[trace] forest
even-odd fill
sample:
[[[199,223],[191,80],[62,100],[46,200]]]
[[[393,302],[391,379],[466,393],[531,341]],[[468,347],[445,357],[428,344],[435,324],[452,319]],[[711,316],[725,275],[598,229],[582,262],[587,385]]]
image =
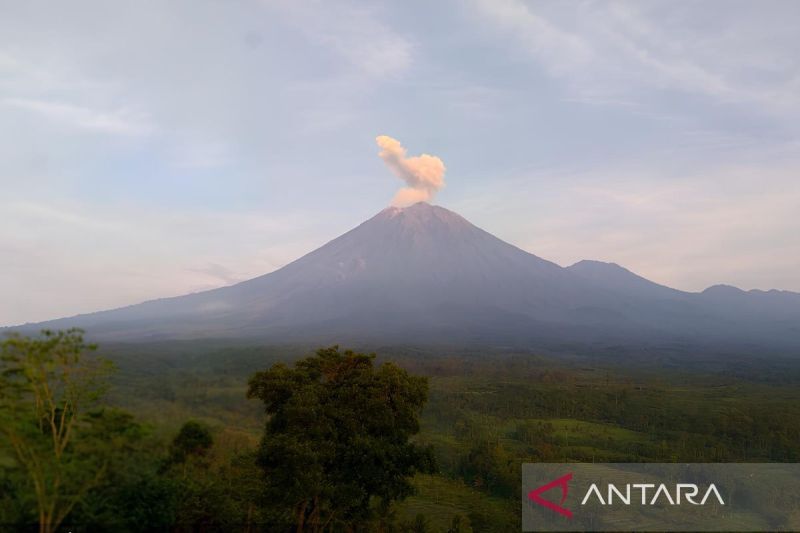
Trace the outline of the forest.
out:
[[[9,530],[56,531],[416,531],[421,532],[520,531],[520,465],[525,462],[800,462],[800,362],[789,356],[736,353],[694,353],[682,348],[633,350],[629,348],[516,350],[471,347],[359,346],[355,349],[222,341],[91,345],[78,330],[29,337],[11,336],[3,341],[0,383],[0,524]]]

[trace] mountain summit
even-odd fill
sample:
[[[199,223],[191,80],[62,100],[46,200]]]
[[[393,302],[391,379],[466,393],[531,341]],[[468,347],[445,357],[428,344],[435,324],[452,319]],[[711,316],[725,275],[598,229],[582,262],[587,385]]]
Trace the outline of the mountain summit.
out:
[[[211,337],[257,337],[277,341],[308,340],[318,342],[377,340],[411,344],[423,342],[527,344],[538,341],[626,341],[664,339],[715,341],[745,336],[750,340],[800,342],[794,320],[800,317],[800,295],[744,292],[733,307],[714,290],[707,293],[686,293],[655,284],[617,265],[586,260],[566,269],[517,248],[480,229],[452,211],[422,202],[405,208],[389,207],[345,234],[276,271],[232,286],[39,324],[34,327],[82,327],[99,339],[136,340]],[[771,310],[769,299],[777,301]]]

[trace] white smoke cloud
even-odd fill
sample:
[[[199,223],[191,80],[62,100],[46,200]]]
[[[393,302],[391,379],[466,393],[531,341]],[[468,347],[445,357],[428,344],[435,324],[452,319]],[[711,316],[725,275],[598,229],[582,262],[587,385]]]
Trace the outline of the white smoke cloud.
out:
[[[446,167],[440,158],[427,154],[411,157],[406,157],[406,150],[399,141],[389,136],[381,135],[376,138],[376,142],[381,149],[379,156],[392,171],[408,185],[397,192],[392,201],[392,206],[407,206],[420,201],[430,201],[441,188],[445,187],[444,176]]]

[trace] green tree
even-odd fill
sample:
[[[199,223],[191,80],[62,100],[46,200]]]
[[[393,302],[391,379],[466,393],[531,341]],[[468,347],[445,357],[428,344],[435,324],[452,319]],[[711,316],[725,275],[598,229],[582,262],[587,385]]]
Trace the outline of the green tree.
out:
[[[297,531],[318,531],[333,527],[349,530],[362,529],[378,514],[384,514],[392,502],[404,498],[414,492],[409,478],[419,471],[432,472],[434,468],[432,450],[418,447],[408,440],[419,431],[419,414],[427,398],[427,379],[410,374],[390,362],[374,367],[374,356],[347,351],[341,352],[335,347],[317,350],[316,355],[297,362],[292,369],[280,363],[254,375],[249,382],[248,397],[262,400],[269,418],[259,450],[258,461],[265,473],[265,495],[272,508],[273,520]]]
[[[482,440],[473,444],[468,453],[462,457],[459,467],[459,473],[466,482],[477,488],[485,490],[494,495],[505,497],[511,496],[515,491],[518,483],[517,479],[518,465],[496,440]]]
[[[0,432],[3,443],[33,488],[40,532],[54,532],[91,488],[99,484],[106,472],[108,461],[107,455],[81,441],[82,435],[91,440],[93,421],[86,416],[105,390],[105,378],[111,369],[110,362],[87,355],[97,347],[85,343],[80,329],[54,332],[46,330],[37,338],[12,335],[0,344]]]
[[[163,463],[164,443],[152,436],[150,430],[136,422],[132,415],[123,411],[107,408],[89,413],[87,417],[91,424],[81,435],[80,441],[75,443],[86,453],[102,454],[108,461],[107,473],[100,484],[92,488],[70,514],[66,521],[80,526],[87,531],[104,531],[127,532],[163,529],[173,524],[180,488],[178,482],[161,474],[160,469]]]
[[[213,445],[213,439],[210,428],[201,422],[193,421],[187,421],[181,428],[178,434],[174,439],[171,446],[171,461],[175,463],[185,463],[188,457],[201,457],[206,455]]]
[[[199,421],[188,421],[182,426],[170,445],[166,474],[177,481],[180,493],[177,504],[176,522],[179,527],[193,530],[220,529],[229,529],[231,521],[241,523],[241,517],[237,516],[233,508],[232,493],[225,470],[220,468],[218,457],[214,457],[215,444],[210,428]]]

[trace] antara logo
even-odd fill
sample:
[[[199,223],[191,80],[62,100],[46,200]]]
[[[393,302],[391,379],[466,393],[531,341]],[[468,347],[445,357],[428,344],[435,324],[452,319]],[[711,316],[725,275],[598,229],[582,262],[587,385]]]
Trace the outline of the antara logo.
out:
[[[529,492],[528,497],[530,500],[568,518],[572,518],[573,514],[569,509],[562,507],[568,495],[569,483],[573,476],[572,472],[568,474],[539,487]],[[562,496],[558,505],[548,500],[542,498],[540,494],[556,487],[560,487]]]
[[[700,501],[696,499],[700,493],[700,488],[697,484],[683,483],[677,483],[672,493],[664,483],[657,485],[650,483],[625,484],[624,491],[615,485],[609,483],[606,488],[605,497],[596,483],[592,483],[581,501],[582,506],[595,500],[602,505],[613,505],[618,502],[624,505],[630,505],[634,502],[639,502],[643,505],[654,505],[667,502],[671,505],[680,505],[684,502],[694,505],[705,505],[712,495],[721,505],[726,505],[714,483],[709,485]],[[569,482],[574,478],[571,472],[535,489],[528,493],[528,499],[533,502],[568,518],[574,517],[572,511],[562,506],[567,498],[569,490]],[[542,494],[554,488],[561,488],[561,501],[557,504],[542,497]],[[651,497],[647,498],[649,489],[654,489]],[[639,497],[633,498],[638,491]]]
[[[655,505],[660,501],[667,502],[671,505],[681,505],[683,501],[696,505],[705,505],[712,493],[721,505],[726,505],[714,483],[710,484],[699,502],[695,500],[701,489],[695,484],[677,483],[672,494],[664,483],[657,486],[649,483],[633,484],[626,484],[624,493],[615,484],[607,484],[607,496],[605,500],[598,486],[593,483],[587,491],[581,503],[584,506],[593,494],[601,505],[613,505],[615,496],[623,505],[631,505],[632,497],[632,491],[639,491],[641,505]],[[647,497],[648,489],[655,489],[651,500]]]

